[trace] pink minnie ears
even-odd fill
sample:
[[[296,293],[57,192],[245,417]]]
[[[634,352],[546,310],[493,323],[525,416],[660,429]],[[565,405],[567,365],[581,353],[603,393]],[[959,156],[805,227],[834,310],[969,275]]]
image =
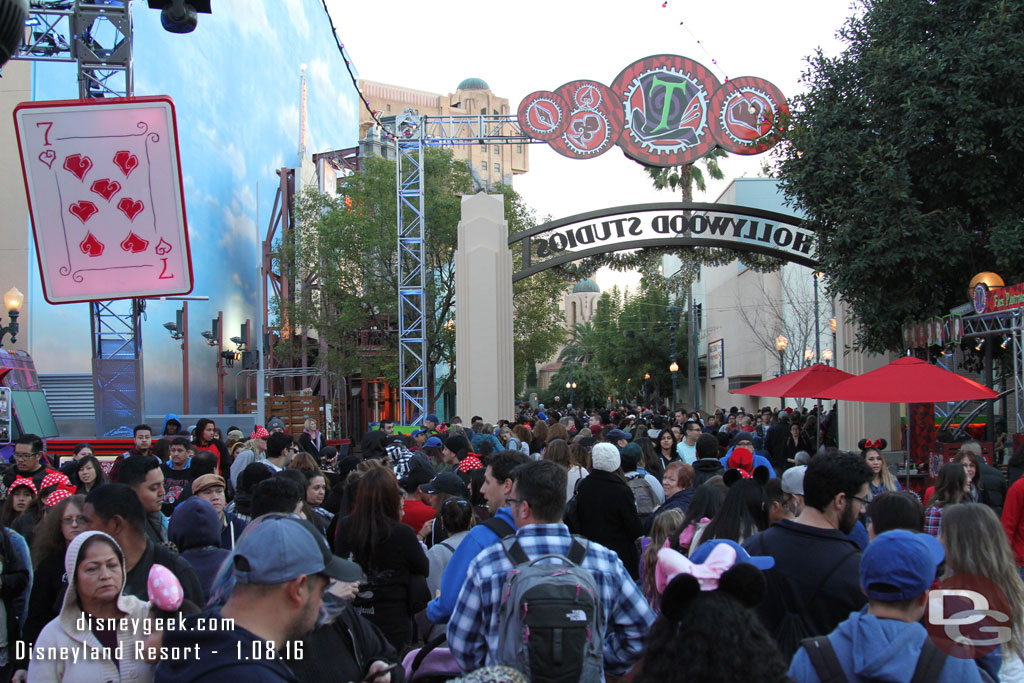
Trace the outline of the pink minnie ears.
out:
[[[658,592],[663,593],[665,588],[672,579],[681,574],[689,574],[698,580],[702,591],[713,591],[717,589],[720,576],[735,564],[737,558],[736,551],[728,545],[717,546],[702,564],[695,563],[680,553],[670,548],[663,548],[657,553],[656,582]]]
[[[170,570],[160,564],[154,564],[151,568],[148,576],[147,585],[148,596],[151,603],[158,608],[166,612],[176,612],[180,607],[184,598],[182,587],[179,581]]]

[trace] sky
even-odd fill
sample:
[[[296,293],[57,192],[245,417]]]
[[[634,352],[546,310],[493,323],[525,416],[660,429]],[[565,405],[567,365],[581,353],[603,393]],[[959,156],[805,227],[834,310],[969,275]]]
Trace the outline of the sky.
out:
[[[481,3],[476,0],[446,0],[440,4],[408,0],[378,0],[370,4],[327,0],[340,36],[362,78],[444,94],[451,93],[465,77],[483,78],[495,94],[508,98],[513,112],[523,97],[536,90],[552,90],[569,81],[587,77],[608,85],[627,64],[653,54],[677,54],[699,61],[720,79],[757,75],[772,82],[788,97],[804,90],[799,79],[807,67],[807,57],[820,47],[828,55],[837,55],[843,48],[835,33],[855,10],[848,0],[718,0],[714,2],[646,0],[571,2],[564,0],[520,0],[514,3]],[[573,160],[559,155],[545,145],[530,146],[530,171],[514,179],[514,186],[541,218],[557,218],[605,207],[673,199],[668,191],[655,191],[640,166],[625,157],[617,147],[593,160]],[[722,164],[726,180],[709,184],[707,195],[695,195],[695,201],[713,201],[733,177],[758,176],[767,155],[727,158]],[[637,285],[638,277],[601,270],[596,278],[601,287]]]

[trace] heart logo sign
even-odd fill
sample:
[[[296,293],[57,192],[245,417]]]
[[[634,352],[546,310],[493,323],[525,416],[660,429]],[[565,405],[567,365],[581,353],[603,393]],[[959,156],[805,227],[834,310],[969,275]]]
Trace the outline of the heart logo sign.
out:
[[[94,215],[98,213],[98,209],[93,202],[86,200],[81,200],[72,204],[68,207],[68,211],[77,218],[84,224]]]
[[[156,253],[161,256],[165,255],[171,251],[172,251],[172,245],[165,240],[166,239],[161,238],[158,244],[155,248]]]
[[[96,257],[101,256],[106,246],[101,242],[100,242],[90,231],[79,245],[80,251],[90,257]]]
[[[113,160],[114,163],[124,174],[127,177],[138,167],[139,163],[138,157],[127,150],[122,150],[115,153]]]
[[[741,130],[732,129],[740,137],[749,138],[758,137],[771,129],[770,122],[765,121],[765,103],[759,98],[755,96],[750,98],[742,98],[730,105],[728,111],[728,123],[732,126],[737,127]]]
[[[64,168],[76,176],[79,180],[83,180],[93,165],[92,161],[89,157],[78,154],[73,154],[66,157],[64,163]]]
[[[117,208],[127,216],[130,221],[134,221],[135,217],[144,210],[144,203],[140,200],[134,200],[127,197],[123,197],[118,201]]]
[[[38,155],[39,160],[47,166],[47,167],[52,169],[52,165],[56,159],[56,153],[52,150],[46,150]]]
[[[128,236],[120,243],[120,247],[126,252],[134,254],[144,252],[148,246],[149,242],[135,234],[134,232],[130,232]]]
[[[114,195],[121,190],[121,186],[119,182],[108,179],[102,179],[92,182],[91,191],[99,195],[109,202]]]

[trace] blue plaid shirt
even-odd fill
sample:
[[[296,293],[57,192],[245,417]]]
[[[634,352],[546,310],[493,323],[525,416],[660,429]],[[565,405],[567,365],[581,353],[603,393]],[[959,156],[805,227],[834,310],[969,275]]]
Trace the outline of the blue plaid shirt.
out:
[[[502,593],[507,574],[514,566],[507,556],[500,542],[480,552],[469,566],[466,579],[447,627],[448,646],[464,672],[471,672],[483,666],[495,664],[494,653],[498,651],[499,621]],[[647,632],[655,616],[616,553],[596,543],[588,542],[588,550],[582,566],[593,575],[605,608],[607,625],[604,640],[604,664],[607,671],[616,674],[625,673],[641,656]],[[534,524],[517,529],[516,537],[524,552],[531,558],[549,554],[568,555],[572,537],[564,524]]]

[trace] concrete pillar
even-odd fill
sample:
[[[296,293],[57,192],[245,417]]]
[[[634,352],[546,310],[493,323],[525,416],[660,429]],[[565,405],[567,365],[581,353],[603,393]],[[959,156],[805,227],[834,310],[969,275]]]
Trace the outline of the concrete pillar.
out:
[[[899,414],[900,404],[839,401],[839,446],[841,450],[858,451],[857,445],[861,438],[877,439],[881,437],[888,441],[888,450],[900,450]],[[836,363],[838,368],[855,375],[860,375],[886,365],[892,359],[885,355],[873,355],[843,350],[853,345],[856,332],[856,323],[853,319],[849,308],[841,299],[837,299],[836,309],[838,322],[837,335]]]
[[[479,193],[462,197],[462,220],[459,224],[457,250],[455,257],[456,301],[456,354],[457,412],[465,419],[478,414],[489,422],[514,417],[513,311],[512,300],[512,256],[507,244],[508,228],[503,215],[503,195]]]
[[[4,338],[4,348],[8,350],[30,350],[31,313],[37,302],[33,300],[29,279],[29,269],[35,267],[35,262],[29,263],[30,226],[22,168],[17,155],[18,145],[12,118],[13,109],[18,103],[31,100],[31,86],[32,66],[31,62],[14,60],[3,66],[3,77],[0,81],[0,115],[5,123],[0,128],[0,149],[5,151],[5,162],[0,168],[0,197],[3,203],[3,210],[0,214],[0,296],[15,285],[25,296],[18,323],[20,328],[17,337],[17,343],[11,343],[9,336]],[[6,306],[0,305],[0,326],[9,324]]]

